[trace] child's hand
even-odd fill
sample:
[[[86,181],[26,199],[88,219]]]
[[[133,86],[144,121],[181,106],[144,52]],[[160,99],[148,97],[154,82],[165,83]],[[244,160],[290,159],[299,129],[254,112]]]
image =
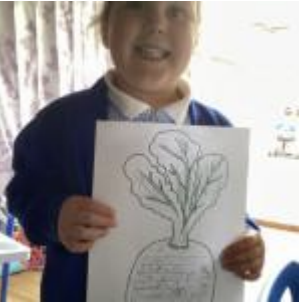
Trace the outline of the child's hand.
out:
[[[227,246],[222,253],[221,258],[221,263],[223,267],[227,270],[232,272],[238,276],[245,280],[255,280],[260,277],[264,261],[265,253],[265,248],[263,240],[259,232],[247,233],[234,242]]]
[[[87,197],[79,196],[72,196],[64,202],[59,215],[58,224],[58,235],[60,241],[69,251],[78,253],[87,252],[93,245],[96,239],[103,237],[108,233],[109,229],[116,226],[115,214],[114,210],[107,205],[106,204],[94,201]]]

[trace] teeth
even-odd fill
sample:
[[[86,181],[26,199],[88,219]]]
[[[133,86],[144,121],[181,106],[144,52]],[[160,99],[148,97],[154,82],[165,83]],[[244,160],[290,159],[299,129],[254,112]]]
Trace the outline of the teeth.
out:
[[[138,50],[140,54],[144,59],[151,60],[161,60],[167,57],[168,53],[166,50],[156,47],[138,47]]]

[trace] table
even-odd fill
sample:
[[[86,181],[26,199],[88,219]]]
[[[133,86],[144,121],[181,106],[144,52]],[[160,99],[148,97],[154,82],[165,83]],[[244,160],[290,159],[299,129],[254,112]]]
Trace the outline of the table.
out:
[[[7,262],[16,261],[28,260],[30,256],[30,248],[20,243],[9,237],[4,234],[0,233],[0,265]]]
[[[30,256],[30,248],[20,243],[6,235],[0,232],[0,267],[3,267],[2,272],[3,273],[1,283],[0,302],[6,302],[7,291],[8,287],[9,269],[9,263],[13,261],[17,261],[28,260]]]

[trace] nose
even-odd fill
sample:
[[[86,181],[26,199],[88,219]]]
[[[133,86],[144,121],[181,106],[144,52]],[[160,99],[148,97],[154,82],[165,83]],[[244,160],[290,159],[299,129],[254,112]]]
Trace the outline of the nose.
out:
[[[148,29],[153,31],[154,32],[161,33],[165,31],[166,30],[167,22],[167,18],[165,10],[163,6],[159,4],[155,4],[151,5],[150,4],[147,8],[146,17],[146,25]]]

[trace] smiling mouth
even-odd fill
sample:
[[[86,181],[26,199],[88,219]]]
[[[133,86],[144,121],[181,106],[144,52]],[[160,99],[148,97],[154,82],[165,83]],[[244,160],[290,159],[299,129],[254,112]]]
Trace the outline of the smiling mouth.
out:
[[[170,56],[171,52],[163,48],[156,46],[143,45],[141,46],[136,46],[135,49],[137,54],[143,59],[148,61],[157,62],[162,61],[166,59]]]

